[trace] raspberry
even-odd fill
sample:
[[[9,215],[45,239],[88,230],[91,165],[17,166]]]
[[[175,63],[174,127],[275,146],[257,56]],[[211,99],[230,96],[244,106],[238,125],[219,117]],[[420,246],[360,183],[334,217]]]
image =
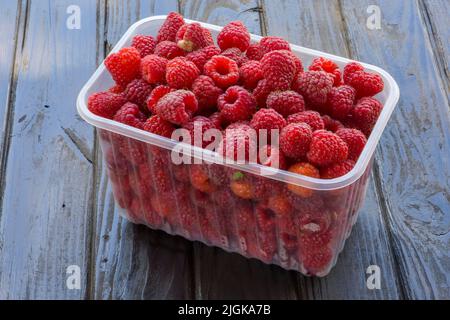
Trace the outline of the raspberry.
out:
[[[251,127],[245,124],[239,124],[232,128],[227,128],[223,138],[216,149],[223,156],[227,158],[232,160],[241,162],[248,161],[251,154],[254,155],[256,151],[256,138],[253,133]]]
[[[296,72],[296,64],[290,52],[285,50],[276,50],[265,54],[261,61],[262,69],[264,77],[269,85],[273,90],[289,90],[291,84]]]
[[[149,83],[154,84],[158,83],[165,82],[166,68],[168,60],[162,57],[155,55],[149,55],[142,59],[140,68],[143,79]]]
[[[238,66],[235,61],[221,55],[217,55],[212,57],[204,66],[204,71],[205,75],[210,76],[219,88],[225,89],[237,83],[239,79],[239,71]]]
[[[282,194],[277,194],[275,195],[270,196],[267,202],[267,207],[272,211],[279,217],[288,217],[292,209],[291,205],[288,199]]]
[[[249,61],[242,65],[239,71],[240,75],[240,80],[243,85],[246,89],[251,90],[255,89],[258,84],[259,81],[263,79],[263,77],[264,77],[262,72],[261,63],[257,61]]]
[[[294,173],[314,178],[320,178],[320,173],[318,169],[309,163],[304,162],[300,162],[293,165],[287,171]],[[313,190],[308,188],[291,184],[288,184],[288,190],[295,194],[303,198],[308,198],[312,196]]]
[[[219,96],[223,93],[223,90],[217,87],[214,82],[211,78],[207,76],[201,75],[193,82],[192,87],[192,91],[195,95],[198,101],[199,112],[203,112],[215,109]]]
[[[340,121],[334,119],[327,115],[323,115],[325,116],[322,116],[322,119],[326,130],[333,132],[335,132],[340,129],[345,127],[344,126]]]
[[[290,56],[294,62],[296,67],[295,70],[295,75],[297,75],[299,73],[304,71],[303,64],[300,58],[294,54],[294,53],[290,51],[286,51],[286,54]]]
[[[117,140],[116,138],[114,142],[117,146],[120,152],[132,165],[136,166],[141,164],[147,161],[147,155],[146,144],[140,141],[135,140],[130,138],[125,138],[127,137],[117,135]]]
[[[275,146],[271,145],[265,145],[259,149],[258,156],[258,163],[262,165],[279,169],[285,169],[287,166],[287,161],[284,154]]]
[[[107,92],[118,94],[122,93],[124,90],[124,88],[122,86],[118,85],[114,85],[114,86],[108,89]]]
[[[171,60],[177,57],[185,55],[185,51],[179,47],[177,45],[175,42],[165,41],[158,43],[155,48],[155,54],[166,59]]]
[[[222,29],[217,38],[217,42],[222,51],[227,49],[235,47],[244,52],[246,51],[250,44],[250,35],[247,29],[244,24],[240,21],[232,21]]]
[[[199,50],[189,53],[186,57],[188,60],[193,62],[201,72],[202,74],[203,72],[204,66],[213,56],[218,55],[221,53],[220,49],[214,45],[211,45]]]
[[[163,119],[177,125],[182,125],[188,122],[191,118],[193,113],[197,110],[198,106],[195,96],[192,92],[184,90],[178,90],[167,94],[159,100],[156,106],[156,113]]]
[[[249,61],[246,55],[241,51],[237,48],[229,48],[225,50],[219,55],[221,55],[227,57],[231,59],[236,62],[239,67],[245,63]]]
[[[337,64],[330,60],[323,57],[318,57],[314,59],[309,67],[310,72],[311,71],[324,71],[332,75],[334,80],[334,86],[339,86],[342,82],[341,77],[341,73]]]
[[[316,248],[327,244],[331,238],[330,225],[331,227],[332,219],[331,214],[324,208],[320,205],[315,207],[309,205],[303,206],[304,210],[301,211],[299,215],[297,215],[295,222],[302,234],[305,238],[301,239],[303,245],[307,245],[311,248],[312,247]],[[315,238],[312,236],[317,236],[315,240],[318,240],[319,243],[313,243],[307,241]],[[305,200],[310,202],[312,202],[314,198]]]
[[[294,91],[275,91],[270,94],[267,99],[266,103],[268,108],[272,108],[283,116],[287,117],[292,114],[304,111],[305,107],[304,99],[301,95]]]
[[[204,148],[209,145],[212,141],[208,140],[204,136],[206,132],[211,129],[216,129],[215,124],[209,118],[202,116],[197,116],[187,123],[183,125],[183,128],[188,130],[190,132],[191,142],[192,145],[199,146]]]
[[[95,93],[90,96],[88,100],[88,109],[93,113],[97,115],[105,118],[112,119],[118,110],[126,103],[126,99],[121,95],[109,92],[98,92],[100,93]]]
[[[124,87],[130,82],[135,79],[139,77],[140,69],[141,58],[139,52],[136,48],[132,47],[124,48],[119,51],[120,52],[110,54],[106,59],[104,63],[107,69],[110,73],[114,81],[119,85]]]
[[[354,62],[347,65],[344,69],[344,82],[349,85],[355,88],[358,98],[363,97],[370,97],[375,95],[382,91],[384,87],[384,83],[381,77],[377,74],[365,72],[363,66],[359,64]]]
[[[206,46],[204,47],[210,46],[214,46],[215,44],[213,37],[209,29],[203,28],[204,37],[206,42]]]
[[[188,52],[190,52],[206,47],[209,43],[205,36],[204,30],[199,23],[193,23],[191,24],[185,25],[178,30],[176,38],[178,47],[179,47]]]
[[[293,114],[287,117],[287,121],[289,124],[292,123],[305,123],[309,125],[313,131],[320,130],[325,128],[324,122],[323,122],[322,118],[318,112],[310,110],[306,110],[308,111],[305,111]]]
[[[173,88],[179,89],[186,88],[190,88],[195,79],[199,76],[200,72],[193,62],[189,61],[184,57],[177,57],[167,63],[166,78],[167,84]]]
[[[333,85],[333,79],[328,73],[321,71],[306,71],[308,72],[299,73],[295,78],[292,85],[292,88],[303,96],[306,102],[310,106],[320,106],[324,105],[327,101],[327,96],[331,89]]]
[[[209,179],[207,170],[206,170],[205,166],[201,165],[191,165],[190,168],[190,180],[193,187],[202,192],[206,193],[210,193],[214,191],[215,187],[211,182]]]
[[[159,43],[163,41],[175,41],[178,30],[184,25],[184,21],[183,17],[179,14],[175,12],[170,12],[172,13],[169,13],[166,19],[160,29],[157,36],[157,42]]]
[[[214,123],[216,128],[219,129],[221,129],[222,128],[223,120],[221,115],[220,112],[216,112],[209,116],[209,119]]]
[[[272,91],[272,89],[270,85],[266,79],[262,79],[264,80],[259,81],[257,87],[254,89],[253,94],[257,102],[258,107],[261,108],[265,108],[266,106],[266,102],[269,95]]]
[[[168,86],[164,85],[160,85],[153,89],[149,96],[147,100],[147,106],[149,110],[150,110],[152,114],[156,114],[156,106],[159,100],[164,96],[169,93],[174,91],[174,89],[173,89]]]
[[[153,54],[156,46],[156,40],[151,36],[141,35],[137,35],[133,37],[132,42],[132,47],[136,48],[139,52],[142,59],[143,58],[149,54]]]
[[[259,44],[264,55],[265,54],[269,52],[277,50],[286,50],[290,51],[291,50],[290,45],[287,41],[282,38],[273,36],[266,36],[261,39]]]
[[[353,169],[355,162],[352,160],[345,160],[345,161],[338,163],[333,164],[329,166],[322,168],[321,168],[320,172],[322,180],[323,179],[331,179],[339,177],[344,175]]]
[[[135,127],[141,129],[142,129],[144,121],[146,120],[146,116],[141,112],[138,106],[132,103],[129,102],[125,104],[118,110],[113,119],[124,124]]]
[[[143,126],[144,130],[164,137],[171,138],[172,133],[175,129],[175,127],[169,122],[164,120],[160,117],[158,115],[154,115],[147,119]]]
[[[265,54],[260,44],[250,44],[246,52],[246,56],[251,60],[260,61],[264,55]]]
[[[230,187],[233,193],[240,198],[245,199],[252,199],[254,196],[252,189],[251,181],[244,179],[241,180],[235,180],[231,181]]]
[[[312,132],[311,128],[308,124],[304,123],[300,123],[296,124],[294,123],[286,126],[281,130],[280,139],[280,147],[286,156],[295,160],[299,161],[303,159],[309,149],[312,137]]]
[[[259,258],[265,261],[270,261],[277,250],[277,242],[275,224],[275,217],[272,211],[264,207],[265,206],[258,205],[255,210],[256,222],[257,222],[258,230],[257,234],[258,238],[259,247],[261,251]]]
[[[380,102],[374,98],[370,97],[364,97],[359,100],[353,109],[351,113],[351,118],[355,126],[360,130],[368,137],[370,134],[382,110],[382,106]]]
[[[228,88],[225,93],[220,96],[217,101],[217,106],[220,112],[223,119],[228,122],[231,123],[242,120],[246,120],[250,119],[252,115],[256,110],[256,102],[253,96],[245,89],[239,86],[233,86]]]
[[[302,262],[304,267],[310,274],[315,275],[321,271],[331,262],[333,255],[332,250],[327,247],[320,249],[309,251],[302,252]]]
[[[352,110],[355,98],[356,92],[352,87],[345,85],[340,86],[332,88],[328,95],[328,103],[330,110],[331,115],[335,118],[341,120],[346,119],[351,110]]]
[[[141,79],[136,79],[129,83],[124,92],[124,96],[126,97],[127,101],[134,103],[140,106],[145,106],[146,104],[147,97],[148,97],[152,90],[152,86],[148,84],[145,80]]]
[[[172,164],[171,171],[173,174],[173,175],[177,181],[185,183],[190,183],[190,176],[189,169],[189,165],[183,164],[178,165]]]
[[[267,137],[271,137],[271,129],[280,130],[286,125],[286,120],[278,113],[272,109],[261,109],[255,113],[252,118],[250,124],[252,128],[258,132],[262,129],[267,129]]]
[[[207,166],[208,168],[208,174],[212,183],[218,186],[223,186],[228,184],[229,180],[229,178],[227,172],[227,168],[222,165],[215,164],[211,164]]]
[[[344,141],[338,136],[334,133],[324,130],[318,130],[313,133],[310,149],[307,155],[309,161],[319,166],[326,166],[334,163],[341,162],[347,159],[348,153],[348,147]]]
[[[356,129],[344,128],[337,130],[336,134],[344,141],[345,141],[349,149],[348,154],[348,159],[352,160],[357,161],[360,155],[363,150],[367,140],[364,134],[360,131]]]
[[[132,169],[130,173],[131,173],[129,177],[130,185],[134,192],[139,198],[144,199],[148,198],[152,193],[152,182],[151,184],[152,175],[151,168],[146,164],[141,164],[136,168]]]

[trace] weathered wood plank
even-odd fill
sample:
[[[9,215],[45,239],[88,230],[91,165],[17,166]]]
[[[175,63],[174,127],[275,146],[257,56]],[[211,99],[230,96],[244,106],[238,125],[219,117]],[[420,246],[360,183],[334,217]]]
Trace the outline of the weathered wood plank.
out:
[[[310,278],[299,276],[299,288],[301,299],[395,299],[400,297],[399,290],[396,285],[396,278],[394,262],[392,256],[385,224],[381,214],[382,209],[378,203],[374,185],[370,183],[364,205],[360,212],[359,219],[335,267],[329,275],[324,278]],[[346,57],[350,56],[346,45],[345,30],[341,18],[339,5],[337,1],[310,1],[306,0],[298,1],[293,0],[280,2],[264,1],[267,34],[281,36],[287,39],[292,43]],[[366,285],[366,270],[368,266],[374,264],[379,265],[383,275],[382,290],[369,290]],[[290,17],[287,19],[280,19],[280,17]]]
[[[69,30],[66,26],[66,9],[74,1],[59,1],[56,5],[52,2],[34,1],[28,3],[25,36],[16,56],[17,76],[11,121],[11,136],[7,159],[0,231],[1,246],[0,263],[0,298],[18,299],[85,298],[90,247],[92,192],[92,151],[93,129],[77,116],[75,102],[79,89],[95,68],[96,60],[95,54],[96,50],[95,42],[96,16],[87,14],[96,12],[95,1],[77,1],[83,13],[81,30]],[[66,268],[70,265],[79,265],[81,273],[81,289],[69,290],[66,284]]]
[[[449,248],[450,230],[450,129],[449,104],[446,93],[443,87],[417,1],[353,1],[343,0],[342,11],[347,28],[352,52],[354,57],[382,67],[392,74],[400,86],[401,98],[381,141],[377,154],[377,169],[379,177],[376,181],[381,191],[380,197],[386,210],[395,255],[399,264],[399,276],[407,298],[446,299],[450,296],[450,252]],[[367,30],[366,25],[367,14],[365,9],[372,4],[378,5],[381,10],[382,17],[381,30]]]
[[[98,299],[182,299],[192,297],[192,280],[191,276],[193,272],[191,268],[192,244],[186,240],[151,230],[142,226],[133,225],[119,216],[119,208],[115,206],[106,172],[101,163],[101,151],[98,150],[97,172],[98,190],[97,188],[95,216],[96,222],[94,267],[91,292],[91,297]],[[178,7],[177,1],[114,1],[110,0],[100,6],[107,12],[105,28],[100,33],[105,35],[105,54],[118,41],[126,30],[137,20],[154,15],[166,14],[171,11],[177,11]]]
[[[218,249],[195,243],[194,248],[195,280],[196,298],[201,299],[238,299],[242,298],[251,299],[293,299],[297,298],[293,272],[287,272],[277,267],[269,266],[255,260],[248,260],[236,254],[230,254]],[[230,1],[198,1],[182,0],[180,8],[185,17],[218,25],[225,25],[229,22],[235,20],[243,21],[251,33],[261,34],[259,10],[259,5],[257,1],[249,0],[240,1],[236,0]]]

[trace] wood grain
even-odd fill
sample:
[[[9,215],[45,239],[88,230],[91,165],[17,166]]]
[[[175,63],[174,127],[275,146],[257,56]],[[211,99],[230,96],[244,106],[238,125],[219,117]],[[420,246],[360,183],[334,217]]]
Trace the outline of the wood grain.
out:
[[[306,299],[397,299],[401,297],[396,281],[395,267],[386,231],[386,226],[381,213],[382,209],[378,203],[377,195],[373,183],[370,183],[364,205],[360,212],[359,220],[355,226],[335,267],[329,275],[324,278],[308,278],[299,275],[298,279],[301,298]],[[346,57],[350,56],[345,35],[345,27],[341,19],[340,7],[337,1],[322,0],[318,1],[291,1],[278,2],[264,1],[264,13],[266,20],[267,34],[284,37],[292,43]],[[368,266],[374,264],[378,265],[382,271],[383,277],[383,286],[381,290],[369,290],[366,285],[366,270]],[[289,16],[289,19],[278,19],[284,16]]]

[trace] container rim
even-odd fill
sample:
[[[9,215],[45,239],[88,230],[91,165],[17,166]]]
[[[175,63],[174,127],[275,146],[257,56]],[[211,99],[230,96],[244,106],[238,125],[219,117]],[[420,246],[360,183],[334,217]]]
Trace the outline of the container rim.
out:
[[[227,162],[217,153],[194,146],[183,144],[183,150],[193,157],[202,159],[207,162],[220,163],[226,166],[279,181],[296,185],[315,190],[331,190],[343,188],[353,183],[361,177],[369,164],[382,133],[400,97],[400,91],[396,82],[390,74],[377,66],[311,49],[292,44],[290,44],[293,51],[301,52],[324,57],[345,63],[356,61],[360,63],[368,70],[373,71],[382,76],[385,84],[384,90],[389,89],[389,93],[383,107],[382,111],[362,152],[353,169],[343,176],[332,179],[319,179],[297,174],[284,170],[264,166],[256,163],[240,164]],[[95,115],[87,107],[88,91],[106,69],[103,61],[81,90],[77,99],[77,109],[80,116],[87,122],[96,127],[116,133],[170,150],[177,146],[180,146],[180,142],[125,125],[121,123]],[[159,15],[140,20],[133,24],[125,33],[112,50],[111,53],[119,51],[131,37],[137,28],[143,24],[158,20],[165,20],[167,15]],[[185,19],[187,23],[197,22],[206,28],[216,31],[220,31],[222,27],[203,22]],[[261,40],[261,36],[251,34],[251,41]]]

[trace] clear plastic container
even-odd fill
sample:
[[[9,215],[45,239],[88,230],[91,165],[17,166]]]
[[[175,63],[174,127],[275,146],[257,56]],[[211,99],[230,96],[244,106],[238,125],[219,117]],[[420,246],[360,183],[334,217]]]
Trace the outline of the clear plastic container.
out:
[[[108,89],[114,83],[102,63],[80,92],[77,102],[78,111],[81,117],[98,129],[102,150],[116,201],[126,218],[135,223],[145,224],[150,227],[195,240],[268,263],[276,264],[286,269],[296,270],[306,275],[324,276],[328,274],[352,229],[364,199],[372,163],[374,150],[399,98],[399,89],[393,78],[385,71],[377,67],[362,63],[366,70],[377,73],[383,78],[385,85],[383,92],[376,96],[384,106],[381,114],[355,167],[346,175],[330,180],[316,179],[254,164],[215,164],[216,158],[214,153],[195,147],[184,149],[192,158],[204,160],[201,164],[175,165],[171,160],[171,152],[178,142],[97,116],[87,109],[87,100],[91,94]],[[167,16],[155,16],[140,21],[131,26],[114,48],[113,53],[130,44],[134,35],[139,34],[155,35]],[[336,62],[341,68],[351,60],[298,46],[291,45],[292,51],[300,57],[306,66],[317,56],[326,57]],[[250,201],[236,197],[230,189],[230,179],[238,171],[244,181],[250,183],[256,195]],[[216,36],[222,27],[199,22]],[[252,41],[259,41],[260,37],[252,34]],[[290,191],[289,187],[297,186],[296,194]]]

